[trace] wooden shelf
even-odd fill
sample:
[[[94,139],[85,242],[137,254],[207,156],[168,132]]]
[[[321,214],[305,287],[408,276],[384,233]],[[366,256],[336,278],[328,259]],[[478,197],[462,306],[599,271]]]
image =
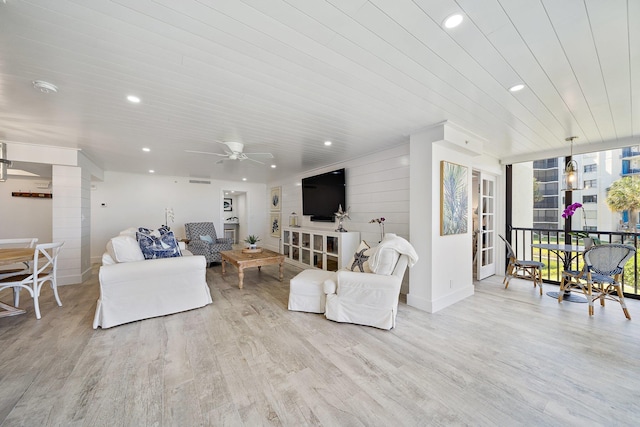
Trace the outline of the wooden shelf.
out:
[[[38,198],[43,199],[50,199],[53,197],[52,193],[29,192],[28,192],[12,192],[12,196],[15,197]]]

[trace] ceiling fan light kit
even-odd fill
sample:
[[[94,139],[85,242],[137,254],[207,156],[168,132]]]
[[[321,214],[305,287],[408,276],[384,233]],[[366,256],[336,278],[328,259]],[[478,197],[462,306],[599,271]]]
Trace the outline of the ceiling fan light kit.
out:
[[[40,80],[36,80],[32,82],[34,88],[38,90],[43,93],[57,93],[58,89],[54,84],[44,81]]]

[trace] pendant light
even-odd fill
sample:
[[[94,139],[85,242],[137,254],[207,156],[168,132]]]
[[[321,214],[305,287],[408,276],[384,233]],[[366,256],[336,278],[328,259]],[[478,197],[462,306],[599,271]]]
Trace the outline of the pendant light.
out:
[[[575,136],[572,136],[565,139],[567,141],[571,144],[569,160],[566,165],[563,174],[562,187],[561,191],[567,191],[582,190],[582,183],[581,176],[578,164],[573,158],[573,140],[579,137]]]

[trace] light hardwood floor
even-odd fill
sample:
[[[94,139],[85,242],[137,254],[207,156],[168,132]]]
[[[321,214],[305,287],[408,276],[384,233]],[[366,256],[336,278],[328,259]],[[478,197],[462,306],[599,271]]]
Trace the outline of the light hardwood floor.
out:
[[[43,288],[42,320],[36,321],[28,295],[21,295],[28,314],[0,319],[0,426],[200,426],[318,425],[329,426],[472,425],[476,426],[607,425],[638,425],[640,418],[640,301],[628,301],[633,321],[627,321],[617,303],[609,303],[590,319],[585,304],[559,303],[546,296],[540,297],[529,282],[514,280],[506,291],[497,276],[476,284],[476,294],[434,315],[400,304],[396,328],[390,331],[328,321],[322,315],[287,311],[288,280],[301,270],[286,265],[284,282],[278,282],[278,266],[246,270],[244,289],[238,289],[236,273],[221,277],[219,264],[207,270],[214,303],[202,309],[95,331],[91,327],[98,293],[97,274],[85,284],[59,287],[63,307],[56,307],[50,288]],[[0,300],[11,301],[10,291],[0,292]]]

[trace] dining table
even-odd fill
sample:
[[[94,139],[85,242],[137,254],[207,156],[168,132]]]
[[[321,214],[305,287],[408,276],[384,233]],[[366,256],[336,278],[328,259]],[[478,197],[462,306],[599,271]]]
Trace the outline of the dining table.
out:
[[[35,248],[0,248],[0,266],[32,261],[35,253]],[[1,302],[0,303],[0,318],[22,314],[26,313],[26,311],[17,307]],[[1,269],[0,274],[2,274]]]
[[[532,244],[531,247],[546,250],[556,255],[559,260],[561,260],[563,266],[563,270],[571,270],[571,263],[581,255],[585,251],[585,247],[580,245],[547,243],[540,243],[536,244]],[[585,303],[587,302],[586,298],[573,294],[568,290],[563,293],[563,301],[567,301],[577,303]],[[546,292],[547,296],[558,299],[560,292]]]

